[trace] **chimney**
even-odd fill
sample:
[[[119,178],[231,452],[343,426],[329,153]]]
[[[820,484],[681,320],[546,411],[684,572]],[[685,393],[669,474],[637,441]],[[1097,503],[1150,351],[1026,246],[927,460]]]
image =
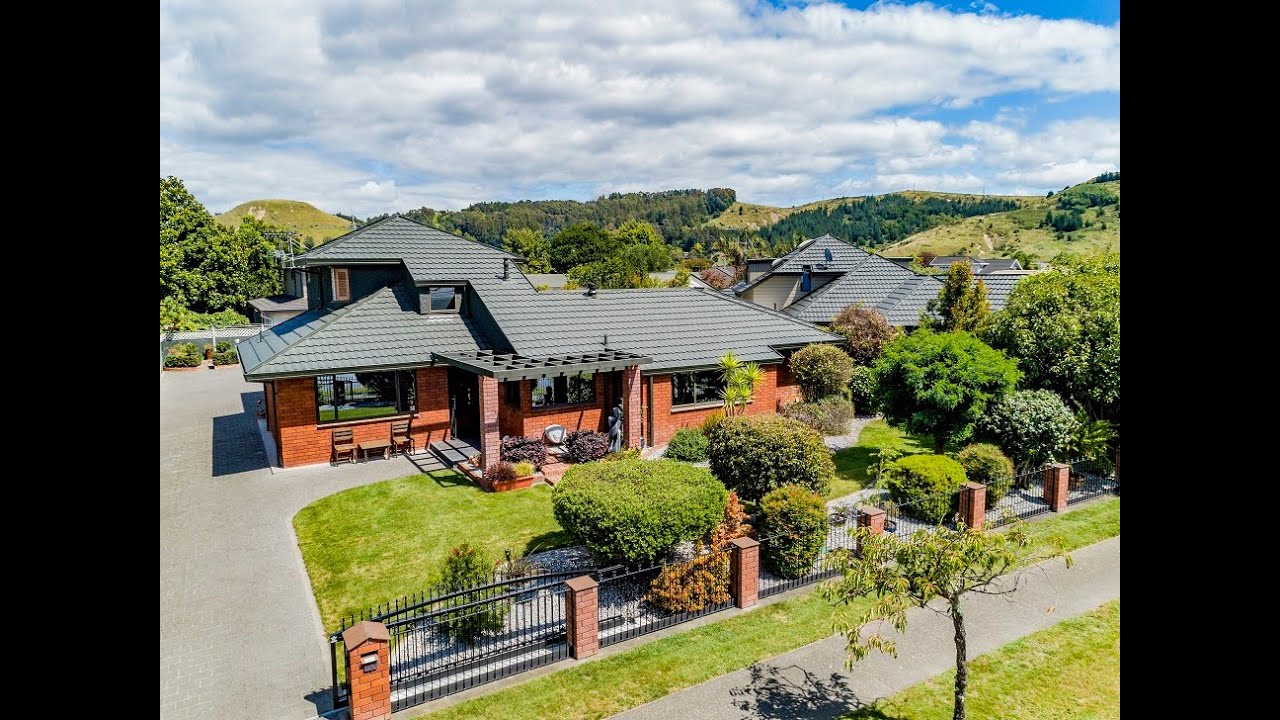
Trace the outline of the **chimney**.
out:
[[[585,295],[589,297],[595,297],[597,293],[597,287],[595,283],[587,283],[587,290]]]

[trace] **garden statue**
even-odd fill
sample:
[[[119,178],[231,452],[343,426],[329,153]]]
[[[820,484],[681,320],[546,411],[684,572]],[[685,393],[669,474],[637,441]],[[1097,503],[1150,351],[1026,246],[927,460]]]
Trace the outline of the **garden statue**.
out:
[[[622,449],[623,431],[623,413],[622,404],[615,406],[608,420],[609,451],[616,452]]]

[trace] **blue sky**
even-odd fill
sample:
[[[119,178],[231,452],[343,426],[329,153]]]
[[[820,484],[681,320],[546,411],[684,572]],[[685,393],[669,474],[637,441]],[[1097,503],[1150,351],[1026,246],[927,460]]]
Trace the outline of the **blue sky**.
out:
[[[434,3],[429,11],[397,0],[278,0],[167,0],[161,3],[160,171],[181,177],[211,210],[223,210],[248,199],[279,197],[305,200],[332,212],[376,213],[420,207],[457,208],[487,199],[588,198],[612,191],[728,186],[746,201],[789,206],[822,198],[911,188],[1039,194],[1119,167],[1119,4],[1110,2],[928,3],[770,3],[753,0],[657,0],[643,5],[603,0],[588,10],[569,0]]]

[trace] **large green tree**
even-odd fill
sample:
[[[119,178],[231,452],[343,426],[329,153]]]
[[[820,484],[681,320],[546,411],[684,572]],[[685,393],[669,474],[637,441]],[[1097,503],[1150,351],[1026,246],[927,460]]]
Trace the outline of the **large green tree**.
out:
[[[551,240],[551,265],[556,272],[566,272],[576,266],[608,260],[622,247],[620,242],[603,229],[591,223],[575,223],[558,232]]]
[[[282,279],[274,255],[275,245],[264,237],[265,225],[253,218],[245,218],[239,227],[231,229],[222,228],[176,177],[160,179],[160,299],[173,298],[181,305],[203,313],[228,308],[243,308],[251,298],[279,293]]]
[[[1120,257],[1117,252],[1080,257],[1063,254],[1053,260],[1051,268],[1018,282],[1004,308],[990,316],[978,333],[984,340],[1018,358],[1026,387],[1053,390],[1079,409],[1087,411],[1091,417],[1119,421],[1120,396]]]
[[[908,628],[908,609],[932,607],[948,615],[952,621],[956,668],[954,684],[953,720],[965,720],[968,679],[967,629],[962,600],[969,593],[1000,595],[1016,591],[1018,582],[995,583],[998,578],[1019,566],[1061,556],[1069,567],[1072,559],[1057,545],[1043,552],[1034,549],[1020,520],[1000,534],[965,528],[954,530],[943,527],[915,532],[909,539],[887,534],[871,534],[868,528],[857,531],[858,552],[838,548],[829,555],[828,566],[841,574],[839,578],[822,586],[822,595],[841,605],[860,608],[852,614],[842,610],[837,616],[834,628],[847,637],[848,664],[865,657],[874,649],[896,655],[896,641],[874,629],[864,635],[862,627],[881,621],[903,634]],[[870,604],[854,603],[858,598],[871,598]]]
[[[980,279],[975,283],[971,263],[967,260],[951,264],[937,298],[929,302],[929,310],[937,316],[933,318],[926,316],[932,325],[943,331],[974,331],[990,312],[985,285]]]
[[[938,333],[926,328],[887,344],[876,366],[876,401],[887,420],[911,432],[933,436],[935,452],[941,453],[948,439],[963,440],[970,435],[974,424],[982,415],[989,403],[1011,391],[1021,376],[1015,361],[967,333]]]
[[[550,260],[551,254],[551,244],[543,235],[540,229],[536,230],[525,228],[512,228],[507,230],[503,237],[502,244],[503,250],[525,258],[523,269],[526,273],[550,273],[552,268]]]

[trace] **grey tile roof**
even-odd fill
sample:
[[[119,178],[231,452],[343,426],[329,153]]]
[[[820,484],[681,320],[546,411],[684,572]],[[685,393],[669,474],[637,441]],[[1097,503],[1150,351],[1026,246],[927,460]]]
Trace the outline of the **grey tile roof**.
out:
[[[553,289],[558,289],[563,288],[568,279],[568,274],[526,274],[525,276],[533,286],[546,285]]]
[[[982,281],[986,288],[989,306],[992,311],[1002,309],[1006,304],[1014,286],[1017,282],[1034,273],[1025,271],[1004,271],[981,275],[977,279]]]
[[[285,294],[281,294],[250,300],[248,304],[261,312],[307,311],[307,299]]]
[[[908,298],[916,299],[931,287],[933,297],[941,287],[941,281],[934,276],[922,275],[880,256],[865,253],[863,261],[838,278],[823,286],[811,294],[784,308],[783,312],[808,322],[827,323],[844,307],[857,304],[878,309],[886,316]],[[909,308],[905,307],[900,311],[894,312],[894,316],[910,321],[895,323],[914,325],[919,313],[911,314]]]
[[[486,283],[478,290],[485,305],[494,316],[514,351],[533,358],[606,349],[623,350],[652,357],[654,361],[645,367],[647,371],[713,365],[727,350],[747,361],[778,361],[782,356],[772,348],[838,340],[837,336],[818,330],[811,325],[715,291],[686,288],[631,290],[601,290],[592,298],[581,292],[539,293],[532,303],[518,293],[496,287],[500,283]]]
[[[1017,271],[1023,269],[1017,259],[1011,258],[996,258],[982,261],[984,264],[981,270],[981,274],[988,274],[1012,270]]]
[[[774,266],[770,272],[802,272],[803,265],[811,265],[815,271],[845,272],[862,262],[869,253],[828,233],[805,241],[794,251],[781,258]],[[832,259],[828,262],[825,258],[826,250],[831,250]]]
[[[492,267],[494,274],[501,271],[502,259],[516,257],[496,248],[397,216],[392,216],[343,235],[297,257],[294,262],[299,266],[336,264],[346,262],[402,262],[417,283],[439,280],[468,280],[484,268]]]
[[[412,288],[397,286],[380,290],[348,306],[335,310],[322,309],[308,312],[272,327],[238,345],[244,376],[250,380],[333,371],[427,365],[432,362],[432,351],[457,351],[487,349],[489,341],[472,321],[458,314],[418,314]]]

